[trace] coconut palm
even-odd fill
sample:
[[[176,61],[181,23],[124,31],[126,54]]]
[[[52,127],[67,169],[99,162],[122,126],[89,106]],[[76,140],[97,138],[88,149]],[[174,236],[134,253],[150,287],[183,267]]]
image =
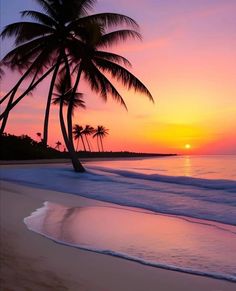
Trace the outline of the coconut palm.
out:
[[[96,130],[95,128],[95,134],[94,132],[93,138],[97,137],[95,138],[97,138],[97,142],[99,153],[100,151],[100,147],[101,145],[101,149],[104,153],[103,141],[102,143],[103,138],[107,136],[109,133],[108,134],[108,129],[107,129],[103,126],[97,126]],[[100,141],[100,146],[99,144]]]
[[[30,64],[34,64],[33,68],[37,68],[36,63],[41,56],[41,60],[39,68],[44,72],[38,76],[37,69],[33,70],[34,74],[33,80],[30,84],[26,91],[13,101],[17,87],[12,92],[8,105],[1,118],[7,116],[10,110],[29,92],[52,72],[52,77],[49,90],[45,115],[44,130],[44,143],[47,138],[48,118],[53,90],[60,75],[65,71],[67,76],[69,76],[68,71],[76,74],[75,82],[72,87],[72,82],[68,85],[69,89],[63,91],[61,95],[59,112],[61,127],[66,146],[71,156],[75,171],[84,170],[79,161],[77,162],[73,147],[72,122],[72,113],[76,97],[77,88],[82,75],[83,75],[90,85],[93,90],[98,93],[106,100],[109,94],[125,107],[125,103],[121,96],[113,85],[105,75],[107,73],[113,78],[119,81],[129,89],[132,88],[147,95],[149,99],[153,101],[151,94],[143,84],[122,65],[127,66],[131,65],[126,59],[118,55],[104,51],[104,49],[120,41],[129,38],[140,38],[140,34],[136,31],[138,27],[135,21],[128,17],[123,15],[112,13],[102,13],[91,15],[87,14],[97,1],[91,0],[36,0],[41,6],[44,12],[32,11],[24,11],[21,16],[33,18],[33,22],[26,21],[12,24],[7,26],[3,31],[1,37],[15,37],[16,48],[6,55],[3,60],[5,65],[14,64],[15,67],[24,68],[24,64],[27,64],[26,74],[30,68]],[[67,111],[67,128],[63,115],[63,109],[66,102],[66,96],[69,90],[70,94]],[[118,25],[127,25],[127,29],[118,30],[113,32],[111,28]]]
[[[60,152],[60,146],[63,144],[59,141],[57,141],[56,144],[55,149],[59,150]]]
[[[97,23],[93,22],[88,24],[84,29],[84,33],[81,38],[76,40],[69,48],[69,52],[74,64],[76,64],[75,69],[77,75],[74,87],[74,92],[77,88],[82,75],[90,86],[92,90],[99,94],[106,101],[109,95],[126,108],[126,105],[122,97],[109,79],[109,76],[123,85],[128,89],[133,89],[146,95],[147,95],[150,100],[153,101],[151,94],[141,81],[134,76],[126,67],[132,66],[131,65],[128,60],[121,56],[104,50],[120,41],[131,37],[134,38],[139,38],[140,36],[136,31],[124,29],[110,32],[106,32],[106,27],[98,22]],[[70,134],[72,124],[71,111],[71,107],[69,103],[67,115],[68,131]],[[73,97],[70,101],[73,103]]]
[[[77,139],[77,146],[76,151],[78,151],[79,140],[81,139],[83,146],[85,152],[86,150],[86,148],[83,137],[83,127],[77,124],[76,123],[73,127],[73,134],[76,141]]]
[[[22,69],[23,65],[30,63],[40,54],[44,55],[45,60],[39,63],[40,67],[44,66],[51,60],[50,64],[54,64],[53,73],[48,94],[47,104],[45,113],[44,128],[44,134],[43,141],[45,145],[47,144],[48,130],[48,126],[50,107],[53,90],[57,77],[61,62],[63,62],[68,52],[68,47],[77,38],[79,39],[81,34],[84,34],[83,28],[87,23],[97,21],[105,25],[125,24],[137,28],[137,24],[130,18],[123,15],[112,13],[103,13],[92,15],[87,14],[93,7],[96,1],[92,0],[35,0],[42,8],[43,12],[29,10],[21,12],[23,17],[30,17],[34,21],[24,21],[7,25],[1,34],[2,38],[11,36],[15,37],[15,43],[17,47],[14,49],[3,58],[3,62],[5,65],[14,63],[14,65]],[[13,103],[13,99],[19,86],[19,82],[12,93],[3,118],[7,118],[9,110],[18,103]],[[26,76],[20,79],[20,84],[28,74],[26,70]],[[36,86],[33,82],[32,86]],[[21,96],[20,100],[25,96]],[[70,110],[71,115],[71,105]]]
[[[81,163],[79,161],[76,155],[73,144],[69,138],[66,126],[64,119],[63,112],[64,107],[67,106],[72,91],[71,84],[71,76],[70,72],[68,68],[61,77],[55,87],[56,87],[57,93],[53,94],[57,96],[56,97],[53,102],[55,104],[60,104],[59,109],[59,117],[61,129],[65,144],[69,152],[73,166],[75,171],[84,172],[85,170]],[[82,99],[81,101],[81,94],[78,93],[74,95],[77,96],[74,99],[73,109],[77,106],[84,106],[84,103]]]
[[[88,146],[89,151],[91,152],[91,146],[88,139],[88,136],[92,135],[94,132],[94,128],[92,126],[88,125],[86,125],[83,130],[83,134],[85,137],[86,142]]]

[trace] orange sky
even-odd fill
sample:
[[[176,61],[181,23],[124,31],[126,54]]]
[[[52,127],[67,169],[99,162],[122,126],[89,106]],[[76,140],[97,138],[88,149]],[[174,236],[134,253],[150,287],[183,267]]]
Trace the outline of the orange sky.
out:
[[[105,150],[123,150],[149,152],[204,154],[212,153],[225,154],[236,153],[236,46],[236,2],[229,0],[222,1],[214,0],[184,0],[177,3],[173,0],[147,1],[119,1],[118,5],[105,1],[98,1],[97,11],[112,11],[126,14],[133,18],[139,23],[143,37],[143,42],[129,42],[113,49],[118,53],[128,58],[133,65],[132,72],[145,83],[151,92],[155,100],[154,105],[144,96],[130,92],[118,87],[128,106],[128,113],[112,100],[105,104],[93,93],[88,90],[84,84],[80,84],[80,91],[85,93],[85,99],[87,106],[87,110],[79,110],[74,121],[82,125],[89,124],[93,126],[103,125],[109,129],[110,135],[104,140]],[[35,91],[17,106],[11,114],[6,132],[16,134],[27,134],[36,139],[36,132],[42,132],[43,118],[48,82],[45,82]],[[21,5],[15,0],[16,4],[16,11],[10,14],[7,1],[2,4],[2,21],[4,25],[16,20],[17,13],[21,10],[32,8],[33,1],[21,1]],[[55,147],[55,142],[62,139],[58,123],[57,108],[53,107],[51,118],[49,144]],[[5,92],[13,84],[17,76],[7,75],[2,83],[1,91]],[[4,53],[11,47],[5,42]],[[191,145],[190,149],[185,149],[186,144]]]

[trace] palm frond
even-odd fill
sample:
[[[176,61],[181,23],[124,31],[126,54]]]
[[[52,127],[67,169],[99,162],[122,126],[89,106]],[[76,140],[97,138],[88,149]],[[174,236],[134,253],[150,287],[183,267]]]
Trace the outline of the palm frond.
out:
[[[1,36],[3,39],[7,37],[11,37],[15,36],[15,44],[17,45],[24,42],[29,40],[34,39],[39,36],[46,35],[47,35],[54,32],[54,31],[51,27],[43,25],[38,23],[28,22],[18,22],[6,26],[3,30],[1,34]]]
[[[54,8],[52,4],[53,4],[54,1],[42,0],[33,0],[35,1],[39,4],[46,13],[47,14],[56,20],[57,18],[57,14],[55,10],[52,8]]]
[[[117,102],[124,106],[127,111],[127,107],[122,97],[113,85],[107,78],[107,77],[98,70],[95,65],[91,65],[90,69],[88,71],[87,68],[84,72],[86,78],[89,82],[91,87],[95,92],[99,93],[105,102],[107,101],[107,95],[110,94],[113,99]]]
[[[57,22],[52,18],[45,14],[37,11],[30,10],[26,10],[21,12],[22,17],[26,17],[28,16],[35,20],[36,20],[45,25],[50,26],[57,26]]]
[[[114,53],[107,52],[103,51],[96,51],[95,58],[100,58],[105,59],[111,61],[113,61],[119,64],[122,64],[127,67],[132,67],[131,63],[125,58],[121,56]]]
[[[147,96],[151,102],[152,101],[154,104],[154,100],[151,94],[144,84],[130,72],[128,70],[121,66],[113,62],[103,59],[98,59],[93,60],[97,63],[96,64],[102,71],[110,73],[114,78],[121,82],[124,86],[125,87],[129,89],[134,89],[134,90],[143,94]]]
[[[126,25],[135,29],[136,30],[140,29],[139,28],[139,26],[136,21],[129,17],[128,16],[116,13],[99,13],[97,14],[90,15],[79,19],[80,24],[90,22],[95,22],[100,24],[107,28],[119,26]]]
[[[106,48],[112,46],[110,45],[115,45],[119,43],[120,41],[124,41],[124,42],[128,39],[132,38],[133,39],[142,39],[141,34],[133,30],[118,30],[102,35],[101,37],[96,45],[99,49],[99,47],[102,47]]]

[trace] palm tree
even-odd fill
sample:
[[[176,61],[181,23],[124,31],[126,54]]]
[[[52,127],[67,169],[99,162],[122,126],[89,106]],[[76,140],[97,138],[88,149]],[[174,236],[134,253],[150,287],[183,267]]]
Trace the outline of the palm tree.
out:
[[[4,65],[12,64],[18,68],[24,68],[26,63],[25,78],[32,70],[33,74],[32,80],[26,91],[12,102],[19,85],[15,87],[11,91],[8,104],[6,109],[0,117],[5,118],[9,112],[19,101],[45,78],[52,72],[52,77],[49,90],[45,114],[44,131],[44,142],[46,145],[49,113],[54,86],[63,72],[69,80],[69,72],[77,74],[73,86],[70,78],[69,89],[61,92],[59,115],[61,127],[66,146],[70,154],[75,171],[84,171],[84,169],[76,158],[73,145],[72,122],[72,113],[76,97],[77,88],[82,75],[83,75],[90,85],[93,90],[101,95],[105,102],[109,94],[122,105],[126,107],[125,103],[121,96],[113,85],[105,75],[107,73],[113,78],[119,81],[129,89],[132,88],[147,95],[149,99],[153,101],[151,94],[143,84],[122,65],[127,66],[131,65],[126,59],[118,55],[104,51],[104,49],[120,41],[129,38],[140,38],[140,34],[137,32],[138,26],[134,20],[126,16],[114,13],[101,13],[92,15],[88,15],[96,0],[35,0],[43,7],[43,12],[33,11],[23,11],[22,17],[31,17],[35,21],[14,23],[5,27],[1,35],[3,37],[15,36],[16,47],[3,58]],[[67,128],[63,116],[63,110],[68,92],[70,97],[69,98],[67,112]],[[111,28],[118,25],[127,26],[127,29],[123,29],[111,32]],[[31,63],[34,67],[30,70]],[[37,63],[41,64],[37,67]]]
[[[93,134],[94,132],[94,128],[92,126],[88,125],[86,125],[83,130],[83,134],[85,137],[86,142],[88,146],[89,151],[91,152],[91,146],[90,144],[87,136],[89,136]]]
[[[36,134],[40,141],[41,141],[41,136],[42,136],[40,132],[37,132]]]
[[[62,144],[59,140],[58,142],[57,140],[55,149],[59,150],[60,152],[60,147]]]
[[[121,40],[125,40],[130,37],[135,38],[139,38],[140,34],[133,30],[125,29],[105,33],[106,26],[99,23],[93,23],[88,24],[84,29],[84,33],[79,41],[79,39],[72,43],[69,52],[75,66],[75,70],[77,74],[76,80],[74,84],[74,93],[76,90],[82,75],[88,82],[92,90],[99,94],[106,101],[110,94],[115,100],[126,108],[126,105],[122,97],[106,75],[110,76],[115,80],[123,84],[128,89],[133,89],[146,95],[153,102],[153,98],[147,88],[130,72],[125,68],[131,65],[127,59],[119,55],[105,51],[105,49],[113,44],[115,44]],[[71,107],[73,103],[73,96],[68,107],[67,117],[68,129],[70,135],[72,123],[71,112]]]
[[[95,138],[97,138],[97,142],[99,153],[100,151],[100,147],[101,145],[101,149],[104,153],[104,149],[102,139],[106,136],[108,135],[108,129],[107,129],[103,126],[97,126],[96,130],[95,128],[95,134],[94,132],[93,138],[97,137]],[[100,145],[99,147],[99,143],[100,141]]]
[[[83,146],[85,152],[86,150],[86,149],[83,137],[83,127],[77,124],[76,123],[73,127],[73,134],[76,141],[77,139],[77,146],[76,151],[78,151],[79,140],[81,139]]]
[[[93,7],[96,1],[92,0],[35,0],[42,7],[43,12],[29,10],[21,12],[23,17],[30,17],[34,21],[26,21],[11,24],[5,27],[1,34],[2,38],[14,36],[16,38],[15,43],[17,47],[7,54],[3,59],[3,64],[7,65],[12,63],[22,69],[25,64],[32,63],[38,56],[43,55],[44,59],[40,62],[37,62],[41,69],[49,63],[54,65],[52,79],[50,85],[45,113],[43,142],[46,146],[48,135],[48,126],[50,107],[53,90],[61,64],[65,59],[68,53],[68,46],[70,47],[76,39],[80,39],[84,32],[83,27],[90,22],[98,21],[107,26],[119,24],[125,24],[137,28],[137,24],[130,18],[123,15],[112,13],[103,13],[92,15],[87,14]],[[29,69],[14,88],[10,97],[6,110],[3,117],[7,119],[9,111],[13,108],[13,99],[20,84],[32,70]],[[71,113],[71,105],[68,110]],[[72,130],[70,136],[72,141]],[[34,82],[31,86],[35,86]],[[25,96],[21,96],[20,100]],[[70,128],[73,129],[71,124]]]
[[[66,106],[70,97],[72,90],[71,86],[70,88],[71,82],[71,76],[69,68],[65,72],[61,77],[59,81],[56,85],[56,87],[57,93],[53,94],[57,96],[56,97],[53,102],[53,103],[57,104],[59,102],[60,106],[59,107],[59,117],[61,129],[65,144],[69,152],[73,166],[75,171],[82,172],[86,171],[85,170],[81,163],[79,161],[75,152],[73,144],[69,138],[64,119],[63,112],[64,106]],[[79,93],[76,95],[78,99],[78,101],[75,97],[73,107],[74,109],[77,105],[84,106],[83,102],[80,97]]]

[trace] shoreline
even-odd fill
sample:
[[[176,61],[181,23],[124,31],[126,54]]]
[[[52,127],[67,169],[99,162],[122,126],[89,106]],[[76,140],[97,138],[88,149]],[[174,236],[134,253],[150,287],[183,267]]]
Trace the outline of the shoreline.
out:
[[[95,161],[111,161],[132,160],[136,160],[152,158],[157,158],[168,157],[177,156],[177,154],[136,154],[138,155],[120,156],[107,156],[101,157],[103,156],[99,156],[89,157],[91,156],[85,157],[78,157],[79,161],[83,163]],[[14,160],[0,160],[0,165],[9,165],[38,164],[54,164],[67,163],[71,163],[71,160],[68,158],[58,158],[54,159],[44,159]]]
[[[57,286],[57,290],[102,290],[109,290],[113,291],[124,290],[130,291],[155,290],[158,285],[159,290],[183,291],[184,290],[188,291],[190,286],[192,291],[218,290],[227,291],[234,290],[235,284],[227,281],[220,280],[152,267],[115,257],[97,253],[90,251],[86,251],[56,243],[40,235],[28,230],[24,224],[23,219],[42,205],[44,201],[49,201],[57,203],[62,203],[69,206],[108,205],[112,204],[88,199],[80,196],[48,190],[37,189],[4,181],[1,181],[1,265],[1,279],[2,283],[5,288],[10,288],[15,285],[24,288],[32,288],[32,290],[52,290],[50,286]],[[28,271],[25,267],[22,267],[30,261],[34,262]],[[32,277],[29,281],[28,273],[32,273]],[[41,284],[48,285],[43,289]],[[17,274],[13,280],[13,272]]]

